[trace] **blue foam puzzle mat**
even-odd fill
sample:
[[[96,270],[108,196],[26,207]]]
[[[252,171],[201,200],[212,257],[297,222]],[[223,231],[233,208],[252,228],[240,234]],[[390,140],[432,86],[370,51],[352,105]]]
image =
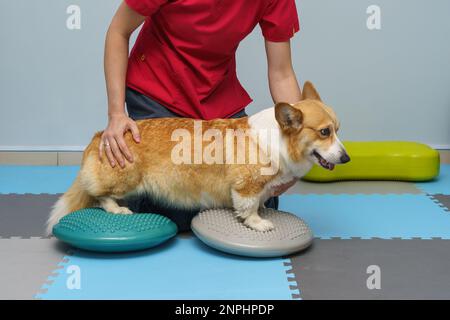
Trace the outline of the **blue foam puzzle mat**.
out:
[[[76,250],[73,255],[65,257],[47,283],[43,285],[42,292],[37,294],[35,298],[44,299],[174,299],[291,299],[293,293],[299,294],[298,289],[293,289],[294,282],[288,280],[286,273],[287,268],[283,263],[286,259],[276,258],[265,259],[241,257],[222,253],[208,247],[194,237],[184,238],[176,237],[171,241],[149,250],[123,254],[107,254]],[[74,276],[73,269],[79,270],[80,289],[70,289],[67,285],[69,277]]]
[[[79,166],[27,166],[5,165],[0,167],[0,194],[9,194],[13,193],[22,194],[26,193],[37,194],[45,193],[52,194],[63,193],[67,191],[75,179],[79,170]]]
[[[450,195],[450,164],[441,164],[439,176],[434,179],[434,180],[427,182],[415,183],[416,186],[424,192],[430,194],[439,194]]]
[[[309,226],[316,237],[327,239],[335,237],[344,238],[360,237],[364,239],[375,238],[381,238],[385,239],[396,238],[410,239],[416,237],[426,239],[436,238],[450,239],[450,215],[442,208],[426,195],[414,195],[408,194],[396,195],[392,194],[384,195],[347,195],[343,194],[337,195],[325,194],[327,195],[287,195],[280,198],[280,210],[290,212],[302,217]]]

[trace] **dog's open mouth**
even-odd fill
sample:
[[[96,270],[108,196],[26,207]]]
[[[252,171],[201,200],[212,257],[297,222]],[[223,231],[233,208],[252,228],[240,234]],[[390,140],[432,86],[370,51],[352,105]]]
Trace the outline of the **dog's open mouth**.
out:
[[[324,168],[329,170],[333,170],[335,166],[335,164],[329,162],[324,159],[318,152],[314,150],[313,153],[313,154],[317,159],[319,164]]]

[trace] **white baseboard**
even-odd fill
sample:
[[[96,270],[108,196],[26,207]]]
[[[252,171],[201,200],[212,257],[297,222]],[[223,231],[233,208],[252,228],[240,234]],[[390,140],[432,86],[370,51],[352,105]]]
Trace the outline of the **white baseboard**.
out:
[[[86,146],[48,146],[42,145],[44,146],[0,146],[0,153],[1,151],[10,152],[80,152],[84,151],[84,150]]]
[[[448,150],[450,149],[450,145],[448,144],[430,144],[430,147],[434,148],[432,149],[441,150]]]

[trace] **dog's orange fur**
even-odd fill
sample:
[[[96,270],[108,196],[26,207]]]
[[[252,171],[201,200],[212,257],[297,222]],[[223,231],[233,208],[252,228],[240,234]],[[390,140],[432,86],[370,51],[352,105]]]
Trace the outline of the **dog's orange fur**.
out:
[[[195,207],[195,202],[200,200],[202,190],[206,191],[219,202],[231,206],[228,194],[232,186],[246,194],[260,191],[265,183],[275,176],[263,176],[256,174],[263,165],[259,164],[183,164],[173,165],[171,158],[171,153],[178,141],[171,141],[172,132],[177,129],[186,129],[193,135],[194,121],[200,120],[173,118],[159,118],[161,119],[141,120],[137,122],[142,141],[138,144],[134,142],[130,133],[125,134],[125,140],[134,158],[134,163],[127,163],[123,169],[118,166],[113,168],[107,161],[100,162],[98,152],[101,132],[97,133],[85,151],[80,174],[82,183],[89,194],[95,197],[109,196],[111,195],[120,199],[143,184],[152,184],[149,189],[153,191],[155,196],[181,207]],[[220,130],[225,137],[225,129],[248,129],[247,118],[237,119],[202,121],[203,132],[212,128]],[[149,172],[151,176],[151,181],[146,181],[145,176]],[[234,144],[235,155],[238,149],[236,138]],[[208,144],[203,142],[203,150]],[[193,147],[194,143],[191,143],[193,156]]]

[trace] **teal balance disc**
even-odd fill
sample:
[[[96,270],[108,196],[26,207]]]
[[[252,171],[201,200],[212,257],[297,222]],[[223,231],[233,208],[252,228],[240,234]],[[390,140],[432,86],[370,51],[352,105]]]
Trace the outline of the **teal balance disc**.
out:
[[[56,238],[73,246],[79,248],[93,251],[108,252],[120,252],[140,250],[150,248],[158,245],[176,235],[177,231],[177,225],[169,219],[161,215],[146,213],[124,214],[115,214],[109,213],[99,208],[88,208],[71,213],[60,220],[58,224],[53,227],[53,233]]]

